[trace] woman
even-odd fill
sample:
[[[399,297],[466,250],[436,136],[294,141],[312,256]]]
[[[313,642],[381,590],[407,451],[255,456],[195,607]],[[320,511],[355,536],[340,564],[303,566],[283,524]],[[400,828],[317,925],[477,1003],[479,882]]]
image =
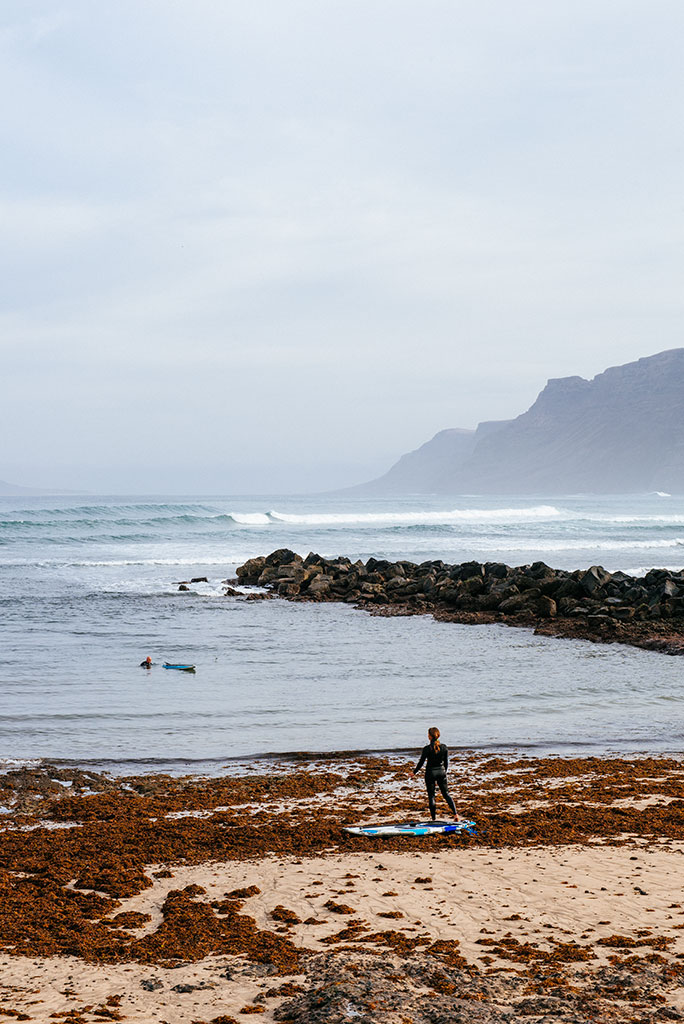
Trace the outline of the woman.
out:
[[[437,784],[454,817],[455,822],[462,820],[456,811],[455,805],[447,789],[448,749],[445,744],[439,742],[440,730],[433,726],[428,731],[429,744],[423,748],[420,759],[412,773],[416,775],[425,761],[425,781],[431,817],[434,822],[436,815],[435,790]]]

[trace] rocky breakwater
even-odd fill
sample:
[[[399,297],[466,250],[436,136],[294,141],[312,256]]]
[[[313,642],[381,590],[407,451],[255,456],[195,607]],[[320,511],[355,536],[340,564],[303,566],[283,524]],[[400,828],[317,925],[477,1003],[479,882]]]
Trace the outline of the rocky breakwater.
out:
[[[252,558],[236,569],[239,584],[259,586],[290,601],[346,602],[379,615],[433,614],[436,619],[466,623],[501,623],[532,628],[540,634],[628,644],[671,654],[684,654],[684,573],[654,568],[641,578],[620,572],[611,573],[599,566],[571,571],[554,569],[542,562],[514,567],[501,563],[473,561],[452,565],[436,559],[418,564],[404,560],[394,562],[373,558],[353,562],[345,557],[328,559],[313,553],[303,557],[289,549],[278,549],[269,555]]]

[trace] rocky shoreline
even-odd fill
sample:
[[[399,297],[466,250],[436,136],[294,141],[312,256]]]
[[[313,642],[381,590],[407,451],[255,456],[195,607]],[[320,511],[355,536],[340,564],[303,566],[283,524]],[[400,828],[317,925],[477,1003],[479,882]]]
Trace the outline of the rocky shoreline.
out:
[[[418,564],[404,560],[393,562],[374,558],[354,562],[344,557],[328,559],[313,553],[303,557],[289,549],[279,549],[268,555],[252,558],[236,569],[239,585],[257,586],[289,601],[346,602],[380,616],[431,614],[438,620],[472,624],[500,622],[508,625],[531,628],[543,635],[611,643],[616,642],[673,655],[684,655],[684,570],[651,569],[643,578],[620,572],[611,573],[597,565],[573,571],[554,569],[542,562],[514,567],[502,563],[473,561],[452,565],[436,559]]]

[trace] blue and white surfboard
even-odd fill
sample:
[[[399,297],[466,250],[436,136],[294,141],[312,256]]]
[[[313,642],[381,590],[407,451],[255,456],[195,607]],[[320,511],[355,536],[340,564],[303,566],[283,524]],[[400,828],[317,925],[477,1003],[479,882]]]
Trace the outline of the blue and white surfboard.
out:
[[[421,836],[431,834],[442,834],[460,832],[472,833],[476,822],[468,820],[454,822],[432,821],[353,826],[343,829],[350,834],[360,836]]]

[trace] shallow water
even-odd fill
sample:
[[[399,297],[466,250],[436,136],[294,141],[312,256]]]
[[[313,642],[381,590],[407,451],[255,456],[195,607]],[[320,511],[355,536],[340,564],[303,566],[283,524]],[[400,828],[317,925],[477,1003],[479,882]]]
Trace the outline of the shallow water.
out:
[[[62,499],[0,500],[1,642],[0,759],[63,759],[127,770],[157,767],[206,770],[231,758],[270,751],[400,748],[422,745],[426,725],[437,723],[450,747],[571,751],[682,751],[682,660],[622,647],[535,637],[529,632],[500,626],[468,627],[436,622],[428,617],[377,619],[344,605],[296,605],[276,600],[253,603],[222,596],[221,583],[244,558],[282,546],[329,555],[505,560],[516,565],[542,556],[549,564],[571,568],[600,561],[608,567],[642,572],[656,563],[678,567],[680,535],[684,536],[684,500],[651,497],[635,499],[502,500],[468,498],[377,503],[318,499]],[[196,676],[163,670],[162,660],[196,663]],[[178,580],[207,574],[209,582],[179,594]],[[158,664],[148,673],[137,665],[149,653]],[[267,517],[259,508],[279,508]]]

